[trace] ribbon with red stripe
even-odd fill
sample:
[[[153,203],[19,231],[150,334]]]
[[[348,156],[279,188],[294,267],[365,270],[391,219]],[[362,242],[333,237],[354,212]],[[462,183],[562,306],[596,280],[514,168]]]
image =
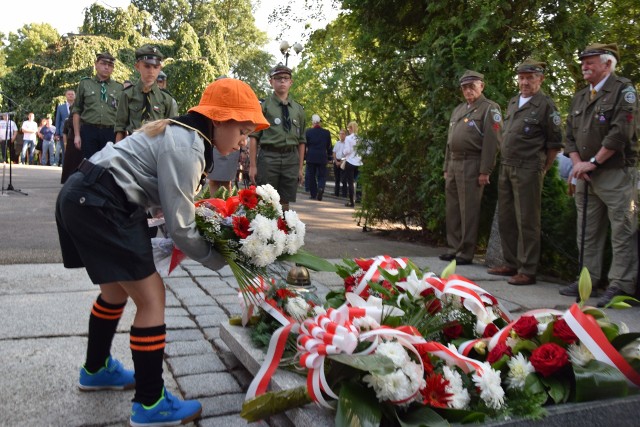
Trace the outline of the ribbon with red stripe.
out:
[[[380,274],[378,267],[387,270],[396,270],[399,268],[405,268],[407,265],[407,258],[393,258],[386,255],[382,255],[372,258],[373,261],[365,273],[360,279],[354,293],[360,295],[365,289],[369,281],[378,281]]]

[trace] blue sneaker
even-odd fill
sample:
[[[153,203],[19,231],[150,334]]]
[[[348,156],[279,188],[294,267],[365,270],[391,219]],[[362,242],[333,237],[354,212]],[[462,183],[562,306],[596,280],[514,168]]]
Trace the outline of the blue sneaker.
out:
[[[162,396],[153,406],[146,406],[138,402],[134,402],[132,408],[132,414],[130,418],[130,425],[134,427],[143,426],[175,426],[188,423],[194,420],[200,416],[202,409],[201,404],[195,400],[180,400],[163,388]]]
[[[84,391],[111,390],[127,390],[135,388],[134,372],[130,370],[125,369],[120,361],[109,356],[106,360],[105,366],[95,373],[91,374],[83,367],[80,369],[79,384],[79,390]]]

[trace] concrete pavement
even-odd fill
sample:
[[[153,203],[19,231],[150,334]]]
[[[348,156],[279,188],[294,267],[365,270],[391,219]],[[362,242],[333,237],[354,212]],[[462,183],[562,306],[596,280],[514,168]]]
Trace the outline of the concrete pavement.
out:
[[[10,426],[121,426],[127,423],[133,392],[108,392],[80,393],[76,386],[78,369],[84,358],[89,310],[98,293],[83,270],[67,270],[61,265],[53,213],[55,198],[60,188],[58,168],[17,166],[13,168],[13,185],[30,195],[26,196],[15,193],[0,196],[0,320],[0,384],[4,393],[0,403],[0,424]],[[195,426],[244,426],[246,422],[238,416],[245,391],[252,377],[220,338],[219,325],[239,312],[236,284],[227,266],[216,273],[188,260],[165,280],[167,291],[166,321],[168,330],[164,377],[169,389],[186,398],[198,398],[203,404],[203,416]],[[374,232],[364,233],[352,217],[353,210],[344,207],[344,201],[328,196],[321,202],[311,200],[301,192],[298,202],[292,205],[307,225],[307,250],[336,261],[344,257],[368,257],[380,254],[409,257],[421,267],[440,273],[447,263],[436,258],[443,249],[417,244],[387,240]],[[488,275],[483,265],[460,266],[457,272],[473,280],[499,298],[514,315],[535,308],[566,309],[573,301],[558,294],[559,284],[544,280],[533,286],[516,288],[507,284],[504,278]],[[134,306],[129,302],[119,326],[112,353],[128,367],[132,366],[128,343],[128,330],[133,318]],[[632,331],[640,331],[640,307],[624,311],[608,311],[612,319],[625,322]],[[340,287],[340,279],[332,273],[313,273],[313,282],[320,289]],[[287,425],[287,421],[280,417],[257,425]]]

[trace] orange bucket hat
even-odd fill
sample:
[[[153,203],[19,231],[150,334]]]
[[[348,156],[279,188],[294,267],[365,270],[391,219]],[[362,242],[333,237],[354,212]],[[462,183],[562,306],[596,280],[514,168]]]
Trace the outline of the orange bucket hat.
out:
[[[215,81],[207,86],[201,98],[199,105],[191,108],[188,112],[197,112],[213,120],[221,122],[231,120],[240,121],[250,121],[256,125],[256,131],[264,130],[269,127],[269,123],[264,117],[260,103],[257,97],[249,85],[239,80],[230,78],[223,78]]]

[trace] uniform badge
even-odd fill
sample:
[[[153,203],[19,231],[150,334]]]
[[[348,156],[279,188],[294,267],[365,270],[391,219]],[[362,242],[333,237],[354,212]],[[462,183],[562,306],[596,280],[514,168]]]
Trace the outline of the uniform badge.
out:
[[[604,115],[600,115],[598,119],[600,123],[604,123],[606,120],[606,119]]]
[[[523,128],[525,134],[529,134],[531,129],[529,126],[525,126],[524,129]]]
[[[274,122],[276,125],[280,125],[281,124],[281,120],[280,118],[276,118],[275,117]]]
[[[153,108],[154,112],[159,112],[160,110],[159,106],[154,105]]]
[[[633,104],[636,102],[636,96],[635,92],[628,91],[624,96],[624,100],[628,103]]]
[[[553,123],[555,126],[559,126],[561,123],[561,119],[560,114],[556,111],[554,111],[551,115],[551,116]]]
[[[469,119],[465,117],[464,120],[465,124],[466,123],[470,120]]]
[[[466,124],[471,127],[475,126],[475,124],[474,120],[471,120]]]
[[[501,115],[499,113],[495,113],[493,117],[494,122],[500,122],[501,120]]]

